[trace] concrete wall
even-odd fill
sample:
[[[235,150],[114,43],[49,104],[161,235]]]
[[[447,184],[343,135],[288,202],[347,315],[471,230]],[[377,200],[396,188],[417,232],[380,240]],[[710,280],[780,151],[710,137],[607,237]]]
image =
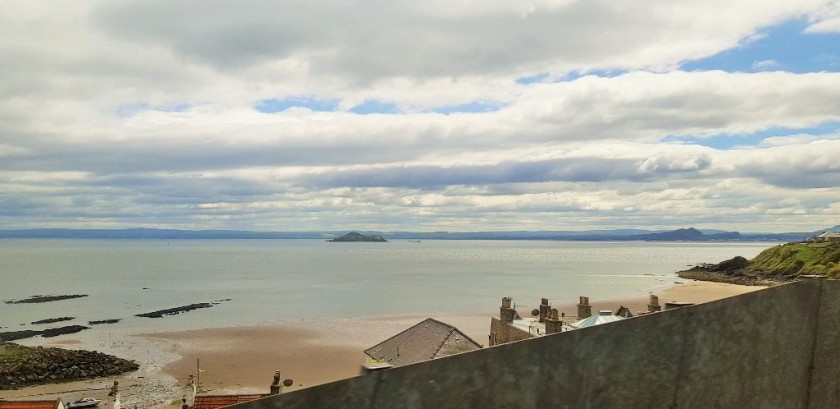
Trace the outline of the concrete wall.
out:
[[[772,288],[710,303],[668,311],[589,328],[526,340],[380,372],[267,398],[236,406],[251,409],[290,408],[566,408],[572,409],[639,408],[685,409],[694,408],[784,408],[807,409],[837,407],[840,396],[840,349],[840,281],[811,280]]]

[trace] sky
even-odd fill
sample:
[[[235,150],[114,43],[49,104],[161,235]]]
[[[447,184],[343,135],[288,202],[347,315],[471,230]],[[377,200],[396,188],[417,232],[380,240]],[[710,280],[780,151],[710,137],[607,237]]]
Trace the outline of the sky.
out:
[[[444,1],[156,0],[5,0],[0,11],[0,229],[133,227],[278,231],[465,231],[710,228],[751,232],[811,231],[840,224],[840,0],[729,0],[646,2],[603,0],[448,0]]]

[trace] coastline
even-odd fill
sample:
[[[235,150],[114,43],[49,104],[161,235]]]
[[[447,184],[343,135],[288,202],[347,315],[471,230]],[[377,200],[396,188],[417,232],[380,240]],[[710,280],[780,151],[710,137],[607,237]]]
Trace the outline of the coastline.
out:
[[[196,372],[196,361],[200,359],[202,387],[205,391],[215,394],[240,393],[266,393],[275,370],[280,370],[282,377],[294,379],[294,385],[286,390],[308,387],[358,375],[365,356],[362,351],[400,332],[422,320],[431,317],[455,326],[479,343],[486,345],[491,317],[497,315],[498,305],[487,305],[486,312],[469,314],[418,314],[325,320],[317,323],[228,327],[147,334],[121,335],[106,333],[85,337],[67,338],[40,345],[91,349],[135,360],[141,363],[140,371],[118,377],[39,386],[0,392],[0,399],[77,399],[81,394],[104,398],[113,379],[120,380],[123,406],[143,402],[145,407],[166,407],[181,397],[187,376]],[[701,303],[759,290],[765,287],[698,281],[684,281],[656,291],[661,304],[670,301]],[[615,311],[621,304],[634,312],[646,310],[648,295],[613,299],[592,299],[593,310],[608,309]],[[570,316],[576,313],[575,300],[553,303],[554,307]],[[533,306],[542,294],[534,294],[534,300],[520,300]]]
[[[249,326],[163,333],[144,336],[158,340],[171,342],[171,351],[183,358],[164,366],[164,372],[182,382],[196,370],[196,359],[200,359],[202,383],[210,393],[266,393],[275,370],[280,370],[283,377],[295,380],[292,390],[356,376],[365,360],[364,350],[427,318],[434,318],[454,326],[479,343],[486,346],[491,316],[497,316],[497,306],[488,306],[487,314],[418,314],[326,321],[316,326],[275,325],[265,326]],[[765,287],[696,281],[690,281],[657,291],[661,304],[670,301],[702,303],[759,290]],[[614,299],[592,299],[593,310],[608,309],[614,311],[622,305],[634,311],[646,311],[649,299],[645,296]],[[577,313],[574,303],[555,303],[555,307],[569,315]]]

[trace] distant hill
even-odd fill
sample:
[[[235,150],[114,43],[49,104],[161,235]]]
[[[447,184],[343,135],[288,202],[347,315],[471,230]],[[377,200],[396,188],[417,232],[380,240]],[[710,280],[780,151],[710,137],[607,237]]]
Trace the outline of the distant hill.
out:
[[[834,278],[840,278],[840,242],[799,242],[784,244],[767,249],[753,259],[748,261],[742,257],[737,257],[717,264],[698,266],[678,274],[682,277],[700,280],[730,282],[744,284],[752,284],[765,282],[788,281],[795,279],[802,275],[819,275]]]
[[[737,232],[725,232],[706,234],[694,228],[687,228],[667,232],[644,234],[635,236],[635,239],[651,241],[706,241],[729,240],[737,240],[742,238],[741,234]]]
[[[329,240],[331,242],[386,242],[388,241],[379,235],[366,235],[356,232],[351,232],[342,236]]]
[[[743,233],[709,229],[699,230],[693,227],[673,230],[614,229],[608,230],[566,231],[489,231],[461,232],[411,232],[405,231],[360,233],[380,236],[384,239],[399,240],[547,240],[574,241],[776,241],[785,242],[805,240],[827,230],[840,231],[840,225],[812,232],[770,233]],[[323,231],[279,232],[229,230],[193,230],[138,228],[128,229],[36,229],[0,230],[0,238],[33,239],[162,239],[169,240],[192,239],[318,239],[336,238],[335,234]]]

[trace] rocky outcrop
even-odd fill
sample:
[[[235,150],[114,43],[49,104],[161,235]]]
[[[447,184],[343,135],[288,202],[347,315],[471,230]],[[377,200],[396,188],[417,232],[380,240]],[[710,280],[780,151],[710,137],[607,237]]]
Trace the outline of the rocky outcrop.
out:
[[[37,336],[41,336],[47,338],[67,334],[76,333],[90,328],[79,325],[72,325],[70,326],[66,326],[41,330],[26,330],[20,331],[0,332],[0,342],[18,340]]]
[[[59,322],[64,321],[69,321],[75,319],[74,317],[60,317],[56,318],[49,318],[31,322],[31,324],[35,325],[40,324],[47,324]]]
[[[705,264],[677,273],[683,278],[751,285],[755,284],[762,285],[792,281],[803,275],[816,275],[834,278],[840,278],[840,242],[795,242],[768,248],[749,261],[742,257],[738,257],[715,264]]]
[[[98,320],[88,321],[88,324],[91,325],[110,324],[114,324],[117,323],[122,320],[120,319],[105,319],[101,320]]]
[[[83,294],[79,294],[75,295],[38,295],[32,296],[28,298],[19,300],[8,300],[4,302],[7,304],[37,303],[39,303],[58,301],[76,298],[86,297],[89,295]]]
[[[136,314],[137,317],[154,318],[160,318],[167,315],[173,315],[194,310],[196,309],[207,308],[213,307],[223,301],[229,301],[227,300],[221,300],[208,303],[196,303],[184,306],[174,308],[159,310],[147,313],[140,314]]]
[[[66,350],[58,348],[33,347],[26,347],[11,343],[0,344],[0,390],[17,388],[34,385],[96,378],[116,375],[137,370],[139,366],[136,362],[123,359],[95,351],[84,351]]]

